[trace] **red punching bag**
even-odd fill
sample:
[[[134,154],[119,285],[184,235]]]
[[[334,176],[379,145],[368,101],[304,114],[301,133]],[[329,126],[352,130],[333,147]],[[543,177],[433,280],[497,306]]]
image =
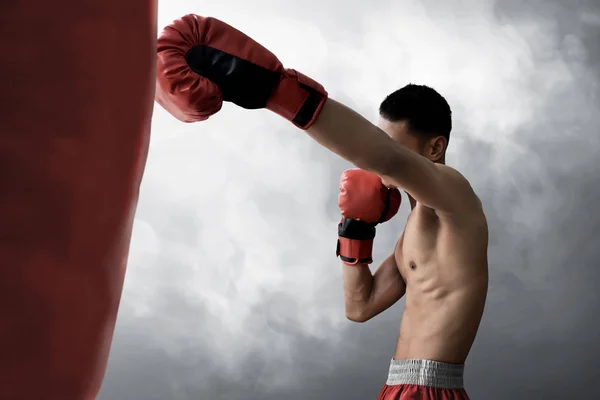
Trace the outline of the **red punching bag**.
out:
[[[87,400],[96,398],[104,375],[122,289],[135,209],[147,154],[155,81],[156,0],[2,0],[0,4],[0,385],[0,400]]]

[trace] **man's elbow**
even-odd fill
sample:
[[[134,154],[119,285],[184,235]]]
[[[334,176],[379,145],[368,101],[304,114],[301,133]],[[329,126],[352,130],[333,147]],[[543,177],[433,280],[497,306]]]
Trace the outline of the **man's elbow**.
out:
[[[371,319],[371,316],[364,312],[360,313],[354,312],[346,312],[346,318],[351,321],[354,322],[359,323],[363,323]]]

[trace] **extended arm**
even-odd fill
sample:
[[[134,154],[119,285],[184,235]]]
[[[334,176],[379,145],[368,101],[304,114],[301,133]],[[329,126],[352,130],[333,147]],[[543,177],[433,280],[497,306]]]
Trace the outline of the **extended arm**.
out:
[[[468,181],[457,171],[444,165],[436,164],[414,152],[390,138],[387,134],[351,109],[332,99],[328,99],[315,122],[306,132],[322,145],[359,167],[374,173],[407,192],[420,203],[441,212],[452,214],[478,206],[478,201]]]
[[[373,276],[367,264],[348,265],[343,263],[343,275],[346,315],[349,320],[356,322],[364,322],[372,318],[385,310],[394,304],[405,294],[406,286],[404,280],[400,274],[393,255],[391,255],[383,261]]]
[[[362,169],[372,172],[412,195],[418,202],[442,212],[453,213],[469,208],[476,203],[474,194],[465,179],[451,168],[435,164],[399,144],[356,112],[328,97],[327,91],[319,83],[292,69],[285,69],[275,55],[243,33],[215,18],[187,15],[167,26],[158,39],[156,101],[175,116],[185,122],[201,121],[220,110],[223,100],[248,109],[266,108],[284,117],[298,127],[307,131],[316,141]]]

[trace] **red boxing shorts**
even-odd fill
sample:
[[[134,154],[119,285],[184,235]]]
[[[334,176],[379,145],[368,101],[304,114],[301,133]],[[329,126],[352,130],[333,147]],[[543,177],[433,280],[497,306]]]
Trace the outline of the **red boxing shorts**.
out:
[[[468,400],[469,398],[463,387],[463,377],[464,365],[417,359],[408,360],[392,360],[387,381],[376,400]]]

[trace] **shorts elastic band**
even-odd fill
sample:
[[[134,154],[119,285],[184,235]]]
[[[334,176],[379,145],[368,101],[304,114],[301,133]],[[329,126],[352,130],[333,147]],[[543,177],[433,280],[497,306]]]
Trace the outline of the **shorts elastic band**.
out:
[[[386,384],[391,386],[392,385],[411,384],[444,389],[463,389],[463,382],[464,364],[453,364],[421,359],[397,360],[392,359]]]

